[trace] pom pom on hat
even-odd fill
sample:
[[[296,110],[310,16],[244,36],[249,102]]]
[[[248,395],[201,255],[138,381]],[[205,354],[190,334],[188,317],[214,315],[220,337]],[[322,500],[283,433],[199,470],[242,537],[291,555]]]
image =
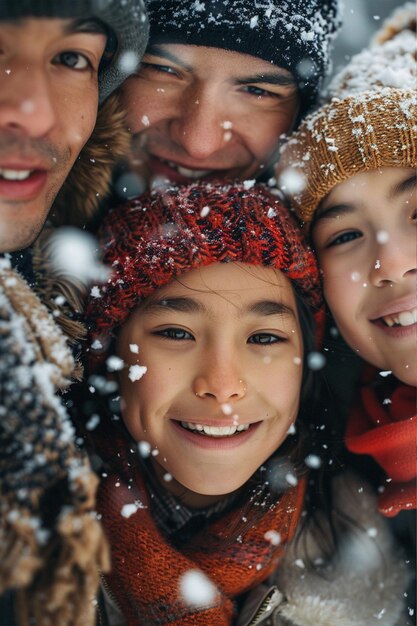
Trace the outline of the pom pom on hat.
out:
[[[313,253],[304,241],[295,219],[276,197],[261,185],[247,189],[244,184],[224,185],[209,183],[198,183],[185,187],[173,188],[144,195],[113,210],[105,219],[99,236],[104,255],[104,262],[111,267],[112,275],[105,285],[93,289],[87,309],[93,348],[106,350],[116,328],[123,324],[142,300],[175,277],[196,268],[220,262],[240,262],[275,268],[285,273],[298,293],[305,298],[314,313],[320,309],[322,302],[318,269]]]
[[[351,62],[338,74],[329,86],[327,103],[304,119],[297,131],[290,136],[282,149],[277,169],[278,179],[287,168],[300,174],[305,183],[304,187],[289,193],[293,206],[306,225],[310,224],[320,203],[333,187],[359,173],[383,167],[417,167],[417,83],[416,59],[417,49],[415,4],[407,3],[402,9],[398,9],[377,34],[372,46],[352,58]]]

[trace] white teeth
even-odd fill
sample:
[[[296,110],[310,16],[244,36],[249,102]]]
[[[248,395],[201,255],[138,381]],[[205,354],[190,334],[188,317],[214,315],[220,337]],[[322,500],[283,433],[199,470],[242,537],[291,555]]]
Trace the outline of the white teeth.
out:
[[[199,170],[189,169],[185,167],[178,165],[173,162],[168,161],[167,163],[171,168],[176,170],[180,174],[185,177],[193,179],[198,179],[208,175],[212,170]]]
[[[7,180],[15,181],[19,181],[27,179],[31,174],[33,170],[15,170],[0,168],[0,176]]]
[[[404,311],[394,315],[386,316],[381,317],[387,326],[392,327],[395,325],[404,327],[414,325],[417,321],[417,308],[409,311]]]
[[[401,312],[398,316],[399,322],[401,326],[408,326],[412,325],[417,322],[416,321],[416,310],[413,311],[409,311]]]
[[[249,424],[242,424],[238,426],[211,426],[192,423],[186,422],[181,422],[181,425],[186,429],[193,431],[203,432],[206,435],[216,437],[222,437],[234,435],[237,432],[241,432],[249,429]]]

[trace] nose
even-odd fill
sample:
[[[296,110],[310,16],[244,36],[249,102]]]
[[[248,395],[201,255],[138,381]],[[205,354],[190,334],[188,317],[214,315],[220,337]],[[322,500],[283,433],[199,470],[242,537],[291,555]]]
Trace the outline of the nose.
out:
[[[370,273],[370,282],[375,286],[379,287],[395,283],[399,283],[408,278],[416,275],[417,259],[417,254],[414,230],[406,233],[408,234],[401,235],[390,233],[384,233],[383,241],[377,243],[375,253],[375,257]]]
[[[0,88],[0,131],[7,131],[35,138],[45,137],[56,124],[56,114],[49,84],[47,78],[41,70],[30,66],[24,67],[15,65],[6,70],[2,78]]]
[[[208,160],[231,141],[233,136],[233,127],[224,109],[223,103],[212,95],[196,90],[191,97],[188,95],[176,117],[172,121],[170,127],[171,138],[180,146],[187,156],[200,161]]]
[[[230,361],[221,363],[207,359],[204,367],[199,373],[194,380],[194,392],[197,397],[204,399],[214,399],[220,404],[224,404],[230,402],[235,402],[245,397],[248,391],[247,384],[239,374],[234,363]]]

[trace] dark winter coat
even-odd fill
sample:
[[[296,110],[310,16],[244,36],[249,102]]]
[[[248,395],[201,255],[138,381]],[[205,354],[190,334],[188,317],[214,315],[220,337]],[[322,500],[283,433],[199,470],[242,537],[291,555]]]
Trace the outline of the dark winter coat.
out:
[[[95,622],[95,611],[90,601],[98,586],[98,570],[108,567],[107,545],[100,525],[93,514],[97,481],[87,458],[76,446],[74,429],[59,394],[80,374],[68,344],[82,334],[82,326],[69,317],[75,308],[71,306],[60,315],[54,298],[63,293],[56,286],[57,277],[49,275],[39,242],[35,246],[35,285],[30,284],[11,266],[10,259],[0,255],[0,570],[0,625],[12,626],[11,614],[19,610],[19,623],[26,624],[32,621],[43,626],[86,626]],[[83,150],[50,212],[51,224],[80,225],[88,222],[97,208],[99,199],[108,191],[113,162],[127,150],[129,139],[117,98],[113,94],[101,108],[93,136]],[[70,286],[63,291],[67,303],[71,301],[74,290]],[[64,334],[56,323],[57,319],[68,334]],[[36,264],[36,259],[42,261],[42,267]]]

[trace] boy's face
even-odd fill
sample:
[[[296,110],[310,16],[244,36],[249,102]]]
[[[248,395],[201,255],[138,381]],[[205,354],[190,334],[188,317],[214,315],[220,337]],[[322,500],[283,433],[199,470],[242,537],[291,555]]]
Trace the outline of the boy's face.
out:
[[[136,371],[126,366],[121,378],[122,413],[125,424],[136,442],[146,441],[157,451],[156,468],[173,476],[174,480],[164,483],[167,489],[184,494],[187,489],[186,502],[201,506],[213,497],[232,492],[242,486],[265,460],[280,446],[297,416],[302,375],[303,345],[295,298],[289,281],[280,271],[235,263],[220,263],[188,272],[157,291],[143,306],[136,310],[121,330],[118,341],[118,353],[128,366],[139,364],[148,368],[140,381],[132,382],[128,376]]]
[[[60,19],[31,19],[0,23],[0,251],[5,252],[22,248],[32,243],[41,229],[55,196],[61,187],[81,149],[91,134],[96,121],[98,98],[98,68],[107,38],[103,34],[91,31],[87,25]]]
[[[416,385],[416,330],[417,326],[416,259],[416,170],[409,168],[384,168],[357,175],[334,188],[321,204],[313,230],[313,238],[323,275],[325,296],[340,331],[347,342],[363,359],[383,370],[391,370],[396,377],[407,384]]]
[[[129,126],[136,140],[135,144],[138,148],[137,158],[145,162],[151,178],[165,179],[182,184],[198,179],[222,178],[237,179],[253,178],[272,161],[277,149],[280,135],[290,130],[298,113],[299,101],[296,83],[290,72],[254,56],[204,46],[166,44],[151,46],[145,55],[139,71],[125,82],[123,89],[124,104],[128,114]]]

